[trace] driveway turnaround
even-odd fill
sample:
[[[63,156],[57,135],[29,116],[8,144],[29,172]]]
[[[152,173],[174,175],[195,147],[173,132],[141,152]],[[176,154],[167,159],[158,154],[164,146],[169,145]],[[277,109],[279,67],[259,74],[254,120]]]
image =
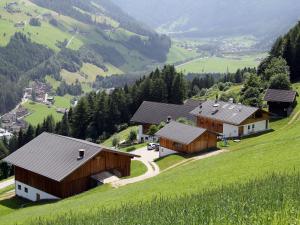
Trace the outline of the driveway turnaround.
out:
[[[144,174],[140,176],[132,178],[127,179],[123,179],[111,183],[113,187],[118,188],[116,187],[124,186],[128,184],[134,183],[145,180],[158,175],[160,172],[158,165],[153,161],[159,157],[159,153],[153,150],[148,152],[147,147],[143,147],[145,148],[142,148],[132,152],[133,154],[141,156],[142,157],[133,159],[142,162],[147,168],[147,172]]]

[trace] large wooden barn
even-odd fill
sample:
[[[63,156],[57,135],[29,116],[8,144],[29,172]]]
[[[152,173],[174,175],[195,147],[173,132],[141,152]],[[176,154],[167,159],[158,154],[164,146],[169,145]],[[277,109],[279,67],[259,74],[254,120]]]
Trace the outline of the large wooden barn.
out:
[[[286,117],[290,115],[293,111],[294,107],[296,106],[297,102],[296,103],[297,92],[292,90],[282,90],[268,89],[265,95],[264,100],[267,101],[269,110],[270,113],[276,116],[282,117]]]
[[[96,186],[97,181],[92,179],[99,173],[106,171],[123,176],[129,176],[130,172],[131,160],[135,155],[130,154],[99,146],[99,145],[85,141],[48,133],[44,133],[39,136],[3,160],[15,166],[15,186],[16,195],[28,199],[32,201],[36,201],[44,199],[57,199],[64,198],[75,195],[88,190]]]
[[[159,131],[155,134],[160,138],[160,149],[159,156],[161,157],[178,152],[180,153],[189,154],[198,153],[210,149],[217,147],[217,134],[209,131],[205,129],[179,123],[174,121],[172,121]]]
[[[131,120],[132,123],[139,124],[138,139],[139,142],[150,141],[157,141],[157,137],[152,137],[147,134],[151,125],[158,125],[163,122],[167,122],[167,120],[176,120],[179,118],[185,118],[193,121],[196,119],[190,113],[193,109],[197,107],[201,102],[201,101],[189,99],[182,104],[171,104],[155,102],[145,101],[143,102],[134,115]]]
[[[210,100],[201,104],[190,113],[197,117],[197,126],[204,128],[211,131],[216,132],[223,136],[227,138],[240,137],[249,135],[265,131],[269,129],[269,113],[261,109],[254,107],[247,106],[240,104],[235,104],[231,102],[216,101]]]

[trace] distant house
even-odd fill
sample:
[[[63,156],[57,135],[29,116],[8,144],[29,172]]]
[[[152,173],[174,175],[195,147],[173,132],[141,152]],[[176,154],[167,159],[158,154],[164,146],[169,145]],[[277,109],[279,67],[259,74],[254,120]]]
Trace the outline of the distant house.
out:
[[[268,130],[269,128],[269,114],[265,111],[255,107],[246,106],[241,104],[236,104],[228,102],[216,101],[209,100],[203,103],[192,111],[191,114],[197,117],[197,126],[201,127],[213,132],[216,132],[223,136],[227,138],[239,137],[248,135]]]
[[[264,100],[267,101],[269,112],[277,116],[285,117],[289,116],[292,112],[296,104],[296,99],[297,93],[296,91],[288,90],[282,90],[268,89],[265,95]]]
[[[199,152],[207,150],[211,148],[216,148],[217,144],[217,134],[209,131],[205,129],[183,124],[173,121],[172,121],[159,131],[155,134],[160,138],[160,145],[159,156],[161,157],[178,152],[186,154],[199,153]]]
[[[174,104],[160,103],[156,102],[144,101],[134,115],[130,122],[139,124],[138,139],[139,142],[150,141],[157,140],[157,137],[151,137],[147,134],[151,125],[158,125],[171,119],[176,120],[179,118],[183,117],[193,121],[196,119],[189,113],[202,102],[194,100],[187,100],[184,104],[180,105]]]
[[[123,176],[129,176],[130,172],[131,160],[135,155],[122,152],[99,146],[99,145],[85,141],[53,134],[44,133],[39,136],[21,148],[4,159],[8,163],[15,165],[15,187],[16,195],[28,199],[32,201],[36,201],[44,199],[57,199],[64,198],[84,192],[97,185],[97,174],[106,171]]]
[[[4,129],[1,129],[0,127],[0,139],[1,139],[5,138],[9,140],[13,135],[13,134]]]

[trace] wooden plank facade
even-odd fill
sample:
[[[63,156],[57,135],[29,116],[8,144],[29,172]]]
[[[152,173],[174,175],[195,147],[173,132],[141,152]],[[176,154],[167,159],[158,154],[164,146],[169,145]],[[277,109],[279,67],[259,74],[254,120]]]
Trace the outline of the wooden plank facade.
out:
[[[198,116],[197,119],[197,126],[203,128],[208,129],[206,130],[212,131],[218,133],[223,133],[223,122],[208,118],[200,116]]]
[[[210,131],[218,133],[223,133],[224,131],[224,124],[226,124],[222,121],[216,120],[214,119],[201,116],[197,116],[197,126],[200,127],[204,128]],[[266,112],[262,110],[259,110],[240,124],[238,125],[234,125],[239,127],[239,135],[240,137],[243,133],[243,126],[248,124],[255,123],[260,121],[269,120],[269,114]]]
[[[109,171],[116,170],[123,176],[129,176],[130,174],[131,157],[110,152],[104,150],[90,160],[82,166],[76,170],[60,182],[56,181],[32,172],[21,168],[16,166],[15,169],[15,179],[23,183],[52,195],[56,196],[60,198],[64,198],[72,196],[81,193],[90,189],[94,186],[91,176],[98,173],[105,171]]]
[[[187,145],[181,144],[169,139],[164,138],[160,138],[160,146],[168,149],[182,153],[189,154],[197,153],[211,148],[216,148],[217,144],[217,135],[213,133],[207,131],[191,143]]]

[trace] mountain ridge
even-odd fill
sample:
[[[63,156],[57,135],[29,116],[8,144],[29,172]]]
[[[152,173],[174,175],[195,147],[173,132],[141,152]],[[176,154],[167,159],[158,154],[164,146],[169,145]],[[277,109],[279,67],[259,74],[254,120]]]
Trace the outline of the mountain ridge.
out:
[[[200,1],[188,0],[183,3],[178,0],[164,0],[160,1],[156,0],[151,1],[129,0],[114,0],[114,3],[117,4],[132,16],[160,31],[175,35],[177,31],[181,31],[176,36],[185,37],[198,37],[228,35],[248,35],[249,33],[259,37],[270,36],[276,36],[281,33],[286,32],[289,27],[299,19],[298,12],[300,8],[300,2],[295,0],[282,1],[278,0],[273,1],[269,0],[259,1],[260,0],[248,1],[241,0],[235,1],[231,0],[226,2],[218,0],[206,1]],[[183,23],[178,23],[179,18],[184,18]]]

